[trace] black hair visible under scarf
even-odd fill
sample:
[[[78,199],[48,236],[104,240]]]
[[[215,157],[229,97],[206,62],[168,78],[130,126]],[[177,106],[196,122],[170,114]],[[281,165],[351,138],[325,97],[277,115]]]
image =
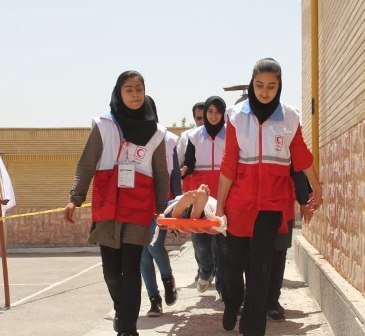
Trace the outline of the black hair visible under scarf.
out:
[[[121,88],[127,79],[134,77],[139,77],[144,87],[144,81],[142,75],[135,71],[126,71],[119,76],[112,93],[110,105],[111,112],[121,129],[124,137],[128,141],[138,145],[145,146],[157,130],[157,113],[155,104],[152,98],[146,95],[143,105],[139,109],[135,110],[129,109],[124,103],[121,97]]]
[[[217,135],[224,125],[225,123],[225,119],[224,117],[226,106],[225,102],[221,97],[217,96],[210,96],[206,101],[204,107],[204,125],[210,137],[214,139],[216,135]],[[207,111],[210,105],[214,105],[222,116],[221,120],[220,121],[217,125],[214,125],[210,124],[207,118]]]

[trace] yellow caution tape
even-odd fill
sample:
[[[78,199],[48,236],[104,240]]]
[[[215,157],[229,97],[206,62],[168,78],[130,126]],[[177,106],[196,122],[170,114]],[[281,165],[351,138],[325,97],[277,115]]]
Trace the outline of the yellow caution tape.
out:
[[[36,212],[28,213],[13,215],[2,217],[0,217],[0,221],[4,220],[5,219],[17,218],[22,217],[38,215],[64,211],[65,208],[58,208],[54,209],[41,211]],[[82,205],[80,206],[82,207],[87,207],[91,206],[91,203],[86,203]]]

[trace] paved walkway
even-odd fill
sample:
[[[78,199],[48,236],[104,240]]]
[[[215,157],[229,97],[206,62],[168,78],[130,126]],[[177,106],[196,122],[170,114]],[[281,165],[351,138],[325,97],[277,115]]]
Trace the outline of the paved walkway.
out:
[[[141,312],[138,322],[138,329],[140,336],[164,335],[169,336],[203,336],[238,335],[238,322],[235,330],[229,333],[223,330],[222,323],[223,304],[219,299],[213,286],[203,294],[197,292],[194,277],[196,273],[196,266],[192,244],[188,242],[178,251],[170,252],[172,266],[177,283],[179,298],[176,304],[170,307],[164,306],[164,314],[157,318],[150,318],[145,315],[149,309],[149,302],[145,288],[143,287]],[[284,336],[295,335],[314,335],[329,336],[334,335],[327,321],[314,300],[307,286],[303,281],[297,269],[293,259],[293,250],[289,249],[284,282],[282,292],[281,303],[284,307],[286,312],[286,320],[281,322],[268,321],[267,331],[266,335]],[[113,310],[101,321],[95,323],[94,327],[83,336],[110,336],[114,335],[112,324]],[[158,285],[163,288],[161,281]]]

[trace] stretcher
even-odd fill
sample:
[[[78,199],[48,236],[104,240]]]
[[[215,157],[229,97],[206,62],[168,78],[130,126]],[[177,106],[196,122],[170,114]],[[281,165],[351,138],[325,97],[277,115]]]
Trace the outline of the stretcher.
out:
[[[161,229],[169,229],[178,231],[184,233],[200,233],[217,234],[222,233],[221,227],[222,227],[221,221],[217,219],[205,219],[171,218],[166,218],[163,216],[158,216],[157,219],[157,223]]]

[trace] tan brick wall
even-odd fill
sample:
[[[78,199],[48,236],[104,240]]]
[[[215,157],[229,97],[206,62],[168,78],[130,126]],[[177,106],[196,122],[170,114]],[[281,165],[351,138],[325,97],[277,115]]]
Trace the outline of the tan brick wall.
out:
[[[68,198],[69,191],[73,180],[77,163],[87,139],[90,129],[89,128],[59,129],[35,129],[0,129],[0,153],[10,175],[15,193],[18,206],[33,207],[48,207],[50,208],[64,206]]]
[[[91,222],[90,208],[83,208],[76,211],[74,225],[63,220],[63,214],[61,210],[53,213],[13,218],[6,220],[7,230],[7,239],[9,247],[26,247],[30,246],[34,247],[43,246],[78,246],[87,245],[87,238]],[[9,211],[9,215],[33,213],[49,209],[34,207],[25,207],[17,206]]]
[[[320,178],[323,183],[324,201],[322,208],[316,213],[314,221],[308,226],[303,226],[303,233],[306,237],[335,268],[343,276],[356,288],[365,295],[365,131],[365,2],[361,0],[342,1],[338,0],[324,0],[319,2],[319,112]],[[310,57],[310,0],[302,0],[303,54],[303,116],[304,133],[307,143],[311,143],[311,107],[309,102],[311,98]]]
[[[69,192],[73,182],[76,167],[80,154],[61,154],[7,154],[2,157],[4,161],[11,178],[16,197],[17,205],[28,207],[41,207],[52,208],[64,206],[68,199]],[[91,201],[89,196],[87,201]]]
[[[31,213],[63,208],[68,200],[69,191],[72,185],[77,164],[91,128],[46,128],[40,129],[14,128],[8,129],[0,128],[0,154],[11,178],[16,198],[17,205],[6,214],[9,215]],[[90,209],[82,208],[77,213],[76,224],[66,223],[62,217],[62,211],[57,211],[53,213],[21,217],[6,220],[8,231],[8,243],[12,246],[69,245],[85,245],[90,226]],[[172,234],[168,234],[166,245],[179,245],[190,239],[189,235],[183,234],[176,237]],[[178,135],[187,128],[168,128]],[[87,202],[91,201],[91,187],[88,194]]]
[[[75,223],[71,224],[63,220],[63,215],[62,211],[56,211],[51,213],[6,219],[5,223],[7,228],[7,239],[8,247],[29,247],[52,246],[88,246],[87,239],[91,224],[91,216],[90,207],[77,208],[74,218]],[[169,232],[166,238],[166,245],[174,246],[178,246],[191,239],[190,234],[176,234]],[[18,206],[8,211],[7,215],[15,215],[40,212],[48,209],[36,207],[20,207]]]
[[[310,1],[302,1],[302,48],[303,52],[302,63],[302,127],[303,135],[308,146],[311,148],[312,141],[311,136],[311,102],[312,98],[311,91],[311,61],[310,57],[311,53],[311,36],[310,7]]]
[[[364,88],[365,76],[365,2],[360,0],[343,1],[339,0],[331,1],[320,1],[319,14],[319,87],[320,97],[319,101],[320,135],[320,147],[341,135],[351,127],[362,121],[365,117],[365,92]]]
[[[306,237],[336,269],[339,273],[347,279],[352,285],[365,294],[365,159],[365,148],[364,144],[365,136],[365,120],[350,129],[340,136],[323,146],[320,151],[320,172],[323,183],[323,190],[324,202],[321,210],[317,212],[314,223],[303,226],[303,233]]]

